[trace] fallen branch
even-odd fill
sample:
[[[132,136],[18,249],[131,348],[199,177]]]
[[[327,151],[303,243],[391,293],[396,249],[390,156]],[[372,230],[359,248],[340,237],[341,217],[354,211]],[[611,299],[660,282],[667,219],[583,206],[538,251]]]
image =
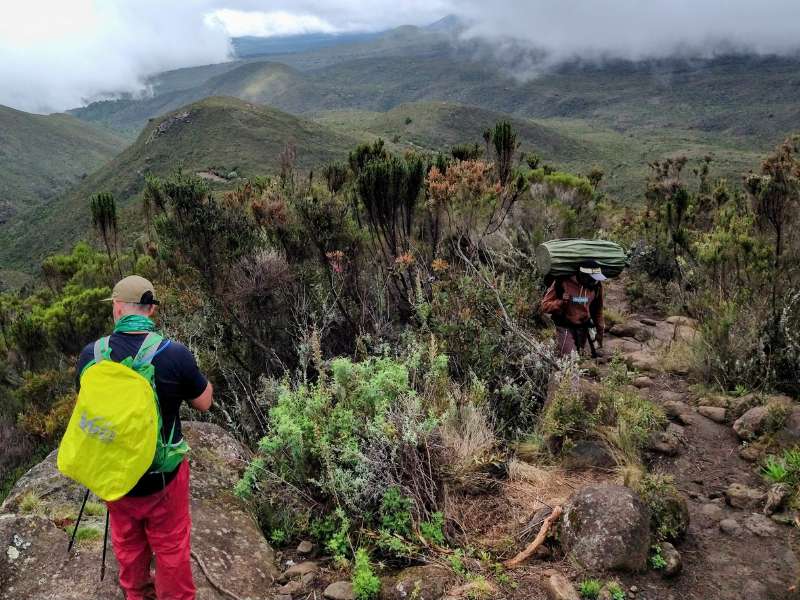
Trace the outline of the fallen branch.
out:
[[[539,532],[534,540],[521,552],[511,559],[503,563],[506,568],[515,568],[525,561],[542,545],[546,538],[549,529],[554,522],[559,518],[562,513],[562,506],[555,506],[549,516],[545,519]]]
[[[197,563],[210,585],[218,592],[224,596],[226,596],[232,600],[244,600],[237,595],[223,586],[213,578],[200,556],[196,554],[194,550],[190,550],[191,556]]]

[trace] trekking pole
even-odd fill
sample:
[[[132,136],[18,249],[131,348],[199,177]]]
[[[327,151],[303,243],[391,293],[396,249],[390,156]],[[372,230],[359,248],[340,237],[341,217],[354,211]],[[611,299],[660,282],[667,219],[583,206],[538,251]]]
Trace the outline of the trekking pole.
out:
[[[102,555],[101,572],[100,581],[102,582],[104,578],[106,567],[107,542],[108,538],[109,524],[109,514],[108,509],[106,513],[105,526],[103,549]]]
[[[68,553],[70,552],[74,544],[79,524],[87,502],[88,498],[90,492],[88,488],[87,489],[83,499],[79,513],[75,522],[71,538],[68,547]]]

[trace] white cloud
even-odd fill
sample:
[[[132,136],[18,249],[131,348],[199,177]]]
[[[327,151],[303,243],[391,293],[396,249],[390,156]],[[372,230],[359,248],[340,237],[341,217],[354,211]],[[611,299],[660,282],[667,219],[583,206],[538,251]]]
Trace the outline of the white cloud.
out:
[[[230,42],[223,28],[209,26],[203,19],[203,1],[164,2],[153,0],[26,0],[20,2],[4,3],[0,29],[0,103],[32,112],[47,112],[71,108],[110,93],[123,92],[135,93],[143,90],[145,77],[156,72],[186,66],[222,62],[230,55]]]
[[[323,19],[312,14],[295,14],[284,11],[272,11],[268,12],[246,11],[227,9],[220,9],[206,15],[205,20],[206,24],[221,26],[232,36],[258,36],[262,37],[285,36],[312,33],[333,33],[341,31]]]
[[[800,2],[794,0],[504,0],[491,6],[479,0],[461,0],[459,13],[472,23],[465,36],[482,38],[502,43],[514,40],[517,44],[546,51],[551,62],[578,58],[594,60],[616,58],[639,60],[676,55],[705,57],[724,52],[743,51],[765,54],[790,54],[800,49]]]
[[[367,3],[362,0],[3,0],[0,21],[0,104],[41,112],[66,109],[116,92],[142,92],[145,79],[158,71],[227,60],[230,51],[228,35],[284,35],[316,32],[375,31],[406,24],[424,25],[450,13],[468,20],[467,42],[477,38],[490,41],[493,53],[520,68],[536,68],[540,50],[547,54],[546,64],[577,58],[596,60],[611,58],[655,58],[676,54],[707,56],[734,49],[762,53],[792,54],[800,47],[800,0],[494,0],[373,0]]]

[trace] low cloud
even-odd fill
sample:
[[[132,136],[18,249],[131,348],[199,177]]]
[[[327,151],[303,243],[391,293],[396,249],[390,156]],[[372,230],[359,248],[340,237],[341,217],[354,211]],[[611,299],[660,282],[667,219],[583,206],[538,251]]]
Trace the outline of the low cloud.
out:
[[[31,112],[48,112],[64,110],[113,94],[143,92],[147,76],[157,72],[187,66],[227,61],[231,51],[229,38],[223,28],[206,23],[195,1],[165,2],[157,0],[105,0],[101,2],[90,0],[25,0],[4,6],[3,18],[0,22],[0,103]]]
[[[462,0],[454,10],[469,24],[462,37],[469,39],[477,38],[494,43],[497,53],[521,60],[525,49],[533,53],[527,57],[531,63],[548,64],[578,59],[593,61],[612,59],[643,60],[676,56],[703,58],[734,52],[788,55],[796,54],[800,46],[800,3],[796,0],[611,0],[508,0],[490,4],[477,0]]]
[[[282,11],[261,12],[222,9],[206,15],[205,22],[210,26],[221,27],[232,36],[257,36],[262,37],[285,36],[313,33],[336,33],[342,31],[324,19],[312,14],[299,14]]]
[[[479,56],[495,58],[522,77],[562,61],[622,59],[639,60],[671,56],[706,57],[732,52],[795,55],[800,47],[800,0],[498,0],[490,3],[483,0],[374,0],[369,3],[353,0],[5,0],[0,25],[0,103],[36,113],[62,110],[121,93],[143,93],[147,77],[164,70],[225,61],[230,58],[230,35],[287,35],[318,32],[377,31],[405,24],[424,25],[452,13],[467,24],[460,41]]]

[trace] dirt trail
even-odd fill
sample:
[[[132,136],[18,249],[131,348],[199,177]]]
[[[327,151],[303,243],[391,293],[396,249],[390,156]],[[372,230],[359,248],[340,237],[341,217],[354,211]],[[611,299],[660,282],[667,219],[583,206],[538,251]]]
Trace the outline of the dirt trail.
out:
[[[795,527],[777,523],[761,514],[760,509],[740,510],[725,503],[725,492],[731,483],[740,483],[750,487],[766,489],[755,465],[739,457],[740,442],[729,424],[720,424],[698,413],[694,406],[695,402],[685,377],[659,372],[667,344],[637,342],[636,340],[609,336],[609,346],[618,349],[635,363],[646,365],[653,358],[652,369],[642,370],[654,382],[640,391],[656,403],[683,401],[691,408],[671,427],[679,436],[682,446],[677,456],[654,455],[649,469],[673,475],[678,488],[688,501],[691,523],[687,536],[677,547],[683,558],[683,573],[669,581],[654,572],[638,576],[622,578],[628,586],[635,585],[640,589],[636,599],[709,599],[719,600],[800,598],[800,594],[791,590],[798,580],[798,557],[794,550],[800,548],[800,535]],[[645,324],[657,337],[659,331],[667,332],[680,327],[656,318],[629,315],[621,284],[609,286],[607,304],[620,310],[632,321]],[[737,527],[729,527],[727,533],[720,528],[720,521],[735,520]]]

